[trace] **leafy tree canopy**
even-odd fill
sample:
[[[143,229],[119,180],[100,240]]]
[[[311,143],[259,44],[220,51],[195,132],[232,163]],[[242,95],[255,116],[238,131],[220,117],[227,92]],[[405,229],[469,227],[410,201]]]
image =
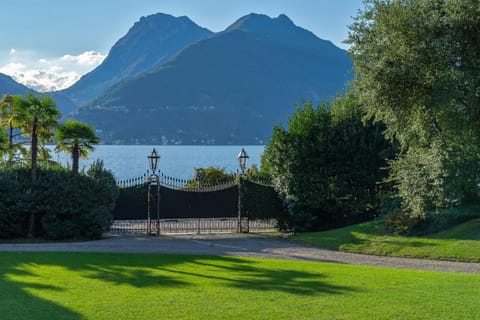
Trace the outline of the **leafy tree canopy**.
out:
[[[186,187],[198,187],[201,179],[201,186],[210,186],[227,182],[231,181],[236,176],[233,174],[225,172],[225,168],[217,167],[210,166],[205,168],[195,168],[195,172],[193,177],[189,181],[186,185]]]
[[[382,132],[384,128],[381,124],[374,124],[370,121],[363,123],[363,108],[352,93],[333,102],[330,108],[324,103],[315,108],[310,102],[298,107],[297,111],[288,121],[288,129],[277,126],[262,158],[262,170],[267,170],[272,177],[276,188],[288,204],[288,214],[280,219],[280,226],[285,229],[304,230],[320,230],[352,223],[372,218],[379,212],[379,184],[386,175],[386,159],[394,155],[394,149],[384,138]]]
[[[475,197],[480,169],[480,2],[471,0],[367,0],[365,8],[350,27],[351,31],[348,41],[355,71],[355,85],[359,97],[369,115],[386,124],[386,132],[389,137],[399,139],[402,154],[392,164],[392,176],[406,212],[417,217],[424,217],[429,210],[468,201]]]
[[[55,149],[68,152],[72,155],[72,171],[74,174],[78,174],[79,162],[79,158],[88,156],[89,152],[95,149],[94,145],[99,143],[99,139],[95,134],[93,127],[78,121],[69,119],[59,126],[54,137],[57,139],[57,145]]]

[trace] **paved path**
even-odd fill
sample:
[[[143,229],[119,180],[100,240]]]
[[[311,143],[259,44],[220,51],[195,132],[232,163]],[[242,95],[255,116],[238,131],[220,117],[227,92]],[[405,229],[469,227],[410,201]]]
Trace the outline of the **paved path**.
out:
[[[273,258],[319,261],[361,265],[388,267],[404,269],[412,269],[475,274],[480,274],[480,263],[470,263],[387,257],[347,253],[315,248],[288,241],[283,239],[252,234],[218,234],[216,235],[180,235],[164,237],[149,237],[144,235],[108,236],[104,239],[95,241],[60,243],[27,243],[0,244],[0,251],[59,251],[82,252],[116,252],[149,253],[202,254]]]

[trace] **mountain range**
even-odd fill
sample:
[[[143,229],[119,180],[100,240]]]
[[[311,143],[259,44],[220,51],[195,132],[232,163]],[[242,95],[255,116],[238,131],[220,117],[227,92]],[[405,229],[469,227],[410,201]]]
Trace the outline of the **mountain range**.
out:
[[[197,25],[186,17],[173,17],[162,13],[141,18],[113,47],[104,62],[72,86],[52,95],[66,100],[59,106],[66,106],[69,100],[79,107],[70,116],[93,125],[104,143],[181,144],[262,144],[267,141],[275,124],[284,124],[288,116],[294,112],[296,103],[306,99],[315,103],[337,95],[351,78],[352,63],[346,52],[329,42],[319,38],[309,31],[297,26],[284,14],[272,19],[266,15],[252,14],[242,17],[222,32],[214,33]],[[70,105],[68,111],[75,107]]]

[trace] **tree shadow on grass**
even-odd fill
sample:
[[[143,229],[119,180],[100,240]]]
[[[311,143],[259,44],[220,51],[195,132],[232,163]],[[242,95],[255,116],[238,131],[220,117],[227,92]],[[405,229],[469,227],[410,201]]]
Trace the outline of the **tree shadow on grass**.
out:
[[[472,219],[463,223],[457,225],[449,229],[441,231],[423,236],[427,239],[455,240],[480,240],[480,219],[478,218],[476,219]]]
[[[77,280],[73,279],[63,279],[60,274],[57,282],[45,274],[45,267],[57,267],[68,272],[74,272],[74,276],[111,283],[112,287],[118,285],[129,285],[136,288],[187,288],[191,286],[193,291],[199,287],[195,278],[218,280],[218,285],[246,290],[274,291],[298,295],[341,294],[360,291],[359,288],[341,286],[330,283],[324,273],[313,271],[304,271],[296,267],[291,269],[289,264],[283,261],[278,265],[271,263],[244,258],[189,255],[127,254],[93,253],[45,253],[0,253],[0,309],[4,311],[1,318],[10,319],[80,319],[86,316],[52,301],[35,295],[35,291],[49,292],[47,291],[64,292],[66,296],[72,295],[70,286]]]
[[[438,244],[436,243],[431,242],[427,241],[421,241],[410,239],[401,239],[397,240],[393,239],[385,239],[387,240],[383,240],[383,243],[391,245],[398,246],[398,248],[412,247],[415,248],[424,248],[422,247],[428,248],[426,247],[432,248],[438,246]]]
[[[38,283],[26,280],[37,275],[26,271],[17,269],[14,265],[5,267],[4,261],[0,261],[1,270],[0,281],[0,307],[1,313],[0,318],[5,319],[49,319],[53,320],[58,319],[72,320],[83,319],[82,315],[69,309],[50,301],[41,298],[34,295],[31,291],[35,291],[39,290],[46,291],[62,291],[63,289],[57,286]]]
[[[273,268],[266,268],[256,263],[246,264],[245,259],[230,257],[211,257],[209,258],[200,258],[193,262],[200,267],[195,269],[202,270],[208,269],[212,271],[208,274],[200,272],[187,272],[179,270],[169,270],[171,271],[197,277],[214,279],[223,281],[228,286],[241,289],[265,291],[274,291],[298,295],[337,294],[342,294],[350,292],[360,292],[360,288],[335,285],[328,282],[326,275],[319,272],[310,272],[291,269],[289,265],[277,266]],[[217,276],[218,272],[225,276]]]
[[[359,237],[356,232],[352,232],[351,237],[352,239],[350,243],[353,245],[361,247],[369,247],[373,248],[378,247],[383,247],[385,246],[389,248],[393,251],[398,251],[395,249],[401,249],[407,247],[413,247],[417,248],[426,247],[434,247],[439,245],[427,239],[423,240],[412,237],[411,238],[403,236],[387,235],[387,236],[367,238]]]
[[[71,309],[65,307],[55,302],[42,297],[49,296],[48,291],[63,292],[69,296],[70,285],[76,280],[62,278],[60,275],[54,280],[55,274],[42,273],[46,267],[59,267],[68,271],[74,271],[75,275],[94,280],[98,280],[111,283],[112,285],[127,284],[137,288],[154,287],[170,287],[189,286],[189,283],[178,279],[173,275],[162,275],[155,272],[158,266],[169,266],[182,262],[181,259],[149,259],[147,255],[131,255],[68,253],[43,253],[39,252],[21,253],[8,252],[10,253],[0,253],[0,308],[1,312],[0,319],[84,319],[85,316]]]

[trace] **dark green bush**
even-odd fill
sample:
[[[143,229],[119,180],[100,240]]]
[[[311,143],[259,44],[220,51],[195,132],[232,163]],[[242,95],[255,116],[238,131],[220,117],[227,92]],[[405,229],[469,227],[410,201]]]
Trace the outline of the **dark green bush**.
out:
[[[224,168],[211,166],[204,168],[195,168],[195,172],[193,177],[189,180],[185,187],[189,188],[193,188],[198,187],[199,182],[198,179],[200,173],[202,176],[202,186],[210,186],[225,183],[231,181],[235,178],[235,174],[227,173]]]
[[[404,212],[399,208],[397,208],[392,210],[386,215],[384,220],[385,228],[388,232],[395,234],[402,235],[409,235],[411,231],[421,220],[417,217],[413,217],[404,214]]]
[[[386,230],[392,233],[413,236],[418,236],[430,234],[442,231],[472,219],[480,217],[480,206],[476,205],[472,205],[468,206],[460,206],[428,211],[423,219],[422,218],[405,214],[400,207],[393,208],[385,216],[384,222]]]
[[[413,235],[422,235],[435,233],[452,227],[472,219],[480,217],[480,206],[476,205],[466,206],[452,207],[445,209],[429,212],[427,215],[426,219],[420,221],[412,227],[408,234]]]
[[[27,232],[26,227],[29,214],[33,212],[36,218],[35,235],[55,239],[80,238],[97,238],[110,227],[113,218],[112,214],[118,194],[114,177],[110,172],[104,169],[102,162],[95,162],[88,171],[77,176],[73,176],[69,170],[57,167],[39,168],[37,181],[34,185],[30,184],[29,170],[25,169],[5,169],[0,172],[0,186],[1,190],[0,203],[0,221],[8,221],[0,226],[0,237],[7,238],[25,236]]]
[[[289,119],[287,129],[278,126],[274,128],[271,140],[266,147],[262,160],[262,169],[271,174],[276,188],[287,204],[288,212],[279,216],[279,221],[282,228],[299,232],[324,230],[356,223],[374,218],[380,214],[380,200],[388,185],[380,184],[387,175],[387,159],[392,158],[395,153],[395,147],[384,138],[382,132],[384,128],[382,124],[364,120],[363,108],[352,93],[338,99],[329,107],[323,104],[315,108],[308,102]]]
[[[15,238],[24,236],[26,231],[28,215],[26,213],[30,208],[28,198],[29,194],[25,184],[25,178],[28,174],[28,170],[19,170],[15,171],[11,170],[0,170],[0,238]]]
[[[273,187],[256,183],[245,178],[241,177],[240,179],[241,207],[242,216],[247,216],[251,219],[264,219],[277,218],[282,215],[286,214],[284,206],[278,194]]]

